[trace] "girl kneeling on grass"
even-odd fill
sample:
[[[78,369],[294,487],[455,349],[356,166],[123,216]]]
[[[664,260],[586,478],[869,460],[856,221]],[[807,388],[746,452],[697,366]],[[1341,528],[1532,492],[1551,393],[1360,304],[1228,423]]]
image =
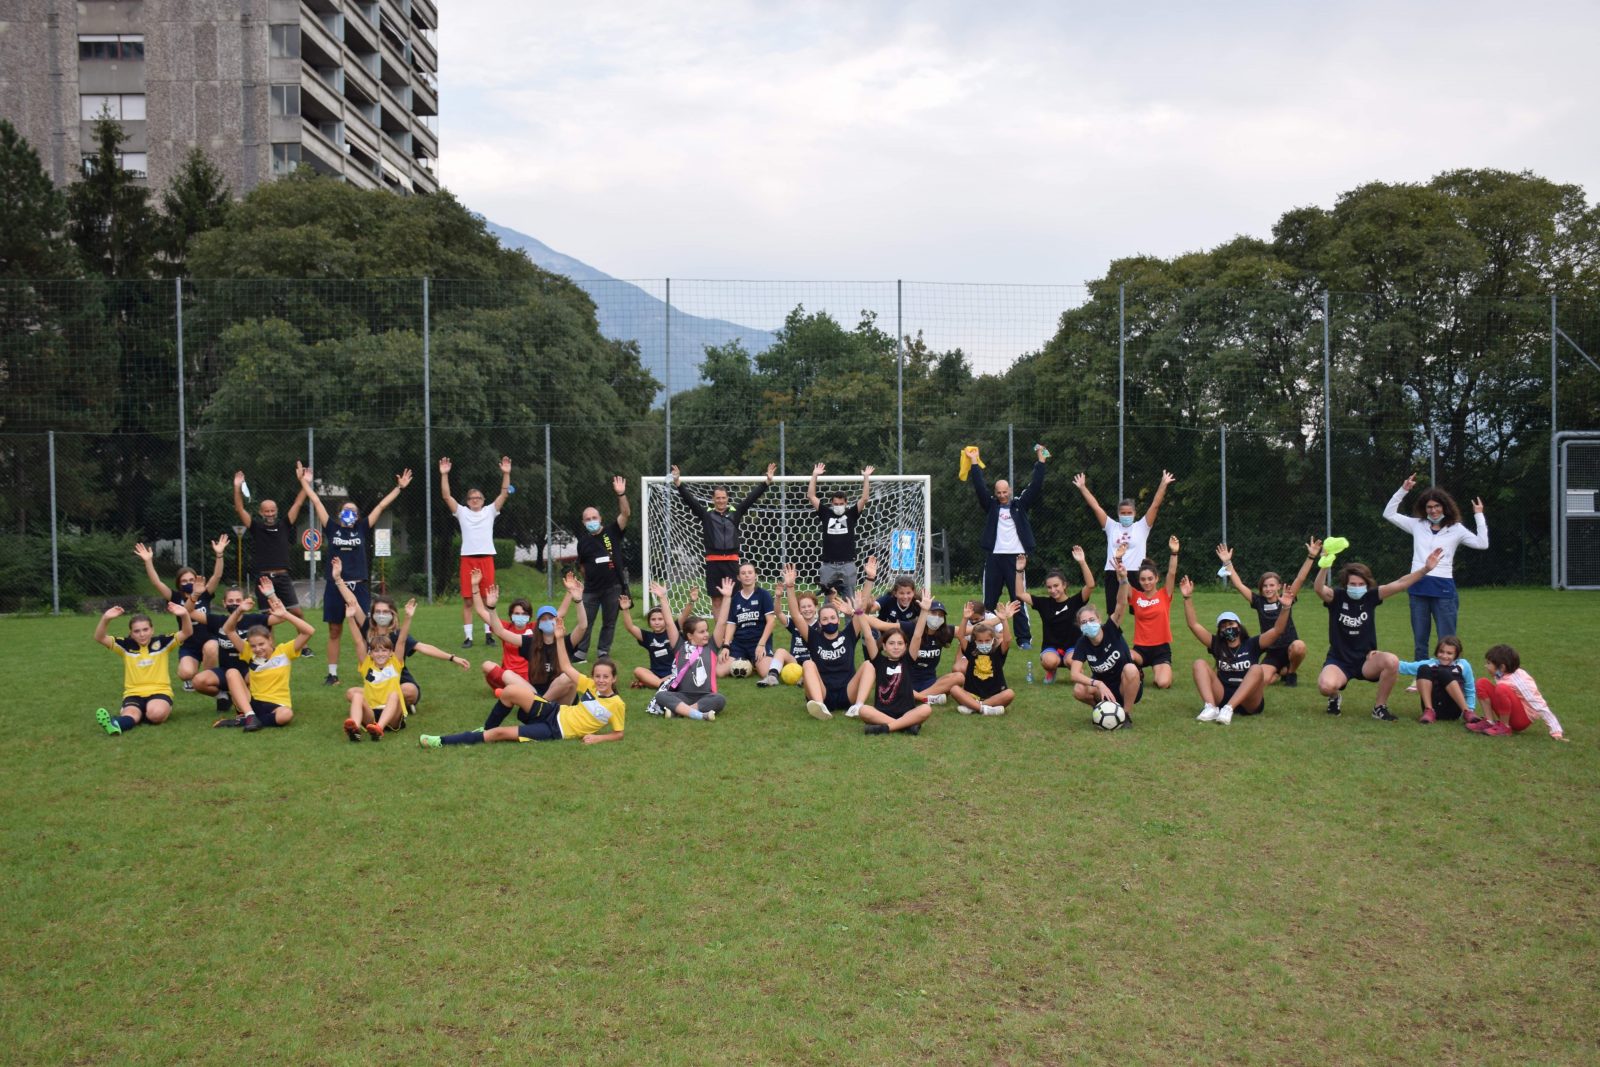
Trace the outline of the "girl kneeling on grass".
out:
[[[302,617],[289,614],[275,593],[272,575],[262,575],[259,589],[273,615],[285,618],[298,632],[292,641],[275,644],[270,630],[263,626],[252,627],[242,639],[237,629],[244,605],[230,614],[223,626],[223,633],[239,652],[239,658],[249,671],[248,684],[238,669],[229,670],[227,676],[229,692],[236,707],[250,709],[236,718],[218,720],[213,727],[239,727],[245,732],[253,732],[269,726],[286,726],[293,718],[290,677],[292,661],[299,658],[316,629]]]
[[[1294,592],[1282,593],[1274,627],[1257,637],[1249,637],[1242,621],[1234,612],[1224,611],[1217,618],[1217,630],[1214,634],[1198,624],[1192,600],[1195,583],[1186,575],[1178,586],[1183,599],[1186,623],[1194,637],[1208,649],[1215,665],[1199,658],[1193,662],[1194,679],[1204,703],[1196,721],[1229,725],[1235,711],[1248,716],[1264,712],[1264,694],[1271,677],[1266,661],[1267,652],[1281,643],[1289,631]]]
[[[880,648],[870,627],[862,631],[869,662],[873,675],[872,689],[867,690],[873,702],[862,704],[857,713],[868,735],[906,732],[915,735],[920,733],[920,725],[931,715],[931,706],[924,700],[920,700],[914,688],[915,657],[910,650],[921,645],[932,600],[924,589],[920,597],[920,609],[910,640],[899,627],[885,634]]]
[[[609,658],[600,658],[592,665],[593,678],[584,675],[571,663],[566,647],[564,621],[556,619],[554,652],[558,669],[572,684],[576,703],[559,705],[541,698],[530,684],[516,677],[508,678],[497,699],[497,706],[507,704],[518,709],[519,726],[500,726],[443,736],[423,735],[419,740],[423,748],[484,743],[578,739],[588,744],[621,740],[624,735],[626,705],[616,691],[617,667]]]
[[[380,636],[368,643],[358,626],[352,628],[362,680],[361,688],[352,691],[350,715],[344,722],[344,729],[349,741],[360,742],[363,732],[374,741],[380,741],[386,731],[404,722],[405,715],[402,682],[410,626],[416,609],[415,598],[406,603],[404,620],[396,637]]]
[[[1477,695],[1488,717],[1467,723],[1470,730],[1491,736],[1502,736],[1524,731],[1536,716],[1544,720],[1554,740],[1567,741],[1558,720],[1542,696],[1533,678],[1521,667],[1520,656],[1512,646],[1501,644],[1489,648],[1484,656],[1491,677],[1476,679]]]
[[[108,735],[117,736],[145,721],[153,726],[164,722],[172,710],[172,688],[168,674],[168,659],[173,648],[189,640],[192,634],[192,623],[186,608],[175,602],[168,602],[168,610],[181,622],[177,634],[155,636],[152,620],[142,613],[131,616],[128,638],[112,638],[107,631],[108,622],[124,614],[124,608],[113,605],[98,620],[94,635],[97,642],[120,654],[124,665],[124,694],[118,715],[113,717],[104,707],[97,710],[95,720]]]
[[[1441,549],[1435,549],[1418,569],[1390,583],[1379,586],[1367,565],[1354,561],[1341,568],[1335,587],[1327,582],[1332,556],[1320,557],[1329,564],[1319,568],[1313,588],[1329,611],[1329,648],[1318,679],[1319,692],[1328,699],[1326,710],[1329,715],[1341,714],[1341,692],[1350,681],[1361,680],[1377,683],[1372,719],[1389,722],[1398,721],[1386,704],[1398,674],[1399,660],[1394,654],[1378,649],[1375,619],[1376,609],[1392,595],[1410,587],[1430,571],[1443,555]]]
[[[1127,726],[1132,724],[1131,709],[1143,696],[1143,674],[1133,659],[1132,652],[1120,627],[1126,615],[1130,591],[1127,574],[1119,555],[1114,557],[1116,565],[1115,576],[1119,586],[1115,608],[1109,619],[1102,622],[1097,608],[1090,603],[1079,611],[1078,622],[1082,636],[1068,657],[1067,667],[1075,699],[1091,707],[1108,699],[1125,709]]]

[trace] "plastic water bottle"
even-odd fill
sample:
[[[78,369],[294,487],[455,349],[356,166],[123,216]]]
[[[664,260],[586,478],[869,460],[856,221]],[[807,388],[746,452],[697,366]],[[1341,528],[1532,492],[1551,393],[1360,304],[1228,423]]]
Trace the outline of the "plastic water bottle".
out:
[[[1034,674],[1033,661],[1031,658],[1027,661],[1026,674],[1026,679],[1028,684],[1034,684]]]

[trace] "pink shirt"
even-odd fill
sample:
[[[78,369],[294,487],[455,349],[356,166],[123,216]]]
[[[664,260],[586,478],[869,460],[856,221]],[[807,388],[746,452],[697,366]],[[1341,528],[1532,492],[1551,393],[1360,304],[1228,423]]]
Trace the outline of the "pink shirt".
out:
[[[1553,735],[1562,733],[1561,725],[1548,705],[1542,697],[1535,681],[1527,671],[1520,668],[1510,674],[1502,675],[1497,683],[1509,685],[1520,695],[1530,713],[1543,719]]]

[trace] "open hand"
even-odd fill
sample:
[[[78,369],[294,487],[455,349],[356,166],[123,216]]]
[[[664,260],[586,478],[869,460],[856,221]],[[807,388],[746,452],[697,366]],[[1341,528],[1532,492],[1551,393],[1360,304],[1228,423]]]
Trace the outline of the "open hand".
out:
[[[724,577],[719,584],[718,589],[719,596],[726,598],[731,597],[735,587],[734,580],[730,577]]]
[[[1179,591],[1184,599],[1188,599],[1193,595],[1194,589],[1194,583],[1188,575],[1184,575],[1180,580],[1178,585]]]
[[[443,475],[447,475],[451,472],[453,467],[450,457],[441,457],[438,463],[439,472]]]
[[[1231,564],[1233,557],[1233,551],[1231,547],[1225,544],[1218,544],[1216,547],[1216,556],[1223,564]]]
[[[169,613],[175,616],[181,617],[188,614],[187,610],[180,604],[176,602],[168,602],[167,609]]]
[[[258,590],[263,596],[270,597],[275,593],[275,586],[271,577],[263,574],[258,581]]]
[[[821,462],[817,462],[814,466],[812,473],[813,477],[820,477],[825,473],[826,467],[825,463]]]
[[[1322,538],[1312,537],[1306,543],[1306,547],[1308,556],[1313,558],[1318,557],[1322,554]]]
[[[673,483],[675,486],[679,484],[681,480],[681,474],[678,465],[674,464],[670,467],[670,472]]]
[[[338,579],[342,579],[342,558],[335,556],[331,562],[330,569],[332,577]]]
[[[119,617],[125,613],[125,608],[119,605],[111,605],[103,614],[103,618],[108,620]]]
[[[417,601],[414,597],[407,601],[404,609],[407,619],[413,618],[417,609]]]
[[[233,478],[233,484],[236,489],[242,487],[245,481],[245,475],[243,471],[239,470],[234,473]]]
[[[1071,558],[1078,563],[1083,563],[1086,559],[1086,555],[1085,551],[1081,545],[1073,545],[1071,549]]]
[[[1424,565],[1424,570],[1429,571],[1433,570],[1441,560],[1445,551],[1441,548],[1435,548],[1427,558]]]
[[[615,495],[620,496],[624,496],[627,490],[625,478],[617,474],[612,481],[612,487]]]
[[[410,468],[406,468],[402,473],[396,476],[397,485],[402,489],[407,488],[411,483],[413,476],[413,472]]]
[[[216,541],[212,542],[212,547],[215,554],[221,556],[224,554],[230,542],[230,538],[228,534],[224,533]]]
[[[150,562],[153,558],[153,551],[142,543],[136,543],[133,549],[135,555],[146,562]]]
[[[627,594],[619,594],[618,599],[618,606],[624,613],[630,613],[633,606],[633,602],[631,596]]]
[[[502,474],[509,475],[512,470],[512,462],[509,456],[503,456],[500,461],[499,468]]]
[[[1180,543],[1179,538],[1175,535],[1169,536],[1169,551],[1175,555],[1179,553],[1180,549]]]
[[[668,592],[665,586],[658,582],[652,582],[649,587],[649,591],[652,596],[658,600],[662,600],[666,599]]]
[[[1169,471],[1163,469],[1160,480],[1160,485],[1163,487],[1170,485],[1175,481],[1175,476]]]
[[[875,467],[870,465],[864,467],[862,473],[864,477],[871,477],[875,472]]]
[[[766,470],[766,481],[770,484],[776,475],[777,467],[777,463],[769,463]]]

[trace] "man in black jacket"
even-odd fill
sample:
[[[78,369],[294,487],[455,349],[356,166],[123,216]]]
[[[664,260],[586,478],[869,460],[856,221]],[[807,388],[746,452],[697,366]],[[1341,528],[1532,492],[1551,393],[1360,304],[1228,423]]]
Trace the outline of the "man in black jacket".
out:
[[[679,468],[674,464],[671,469],[673,483],[685,504],[701,521],[706,565],[706,588],[712,599],[713,617],[721,607],[721,583],[725,577],[737,584],[740,559],[740,523],[750,507],[755,504],[771,485],[778,465],[768,464],[765,482],[756,486],[736,508],[730,508],[728,491],[720,486],[714,490],[709,508],[692,494],[682,483]]]
[[[1004,478],[996,481],[992,495],[986,484],[982,467],[977,464],[977,448],[969,448],[968,453],[973,459],[971,478],[979,505],[987,514],[981,546],[986,555],[983,577],[984,608],[992,612],[1003,594],[1009,602],[1015,579],[1016,556],[1034,552],[1035,540],[1028,517],[1029,508],[1039,501],[1042,490],[1047,453],[1041,445],[1035,444],[1036,460],[1029,485],[1013,498],[1010,485]],[[1031,649],[1031,628],[1028,611],[1022,610],[1014,616],[1014,636],[1020,648]]]

